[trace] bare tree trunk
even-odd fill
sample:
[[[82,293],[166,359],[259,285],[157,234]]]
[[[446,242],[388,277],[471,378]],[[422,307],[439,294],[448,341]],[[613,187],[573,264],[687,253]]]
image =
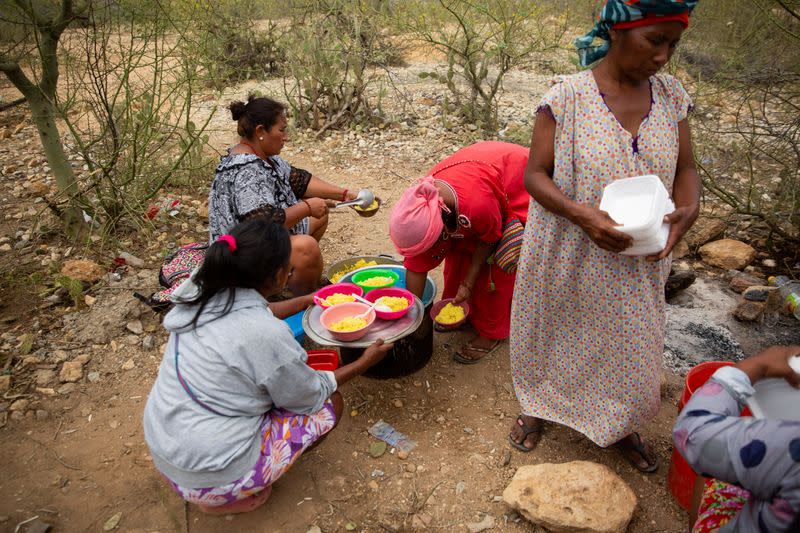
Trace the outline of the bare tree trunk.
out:
[[[41,143],[59,189],[66,198],[66,207],[59,211],[66,231],[71,236],[80,236],[87,226],[83,218],[81,206],[82,202],[74,173],[63,147],[60,133],[56,125],[57,112],[55,106],[55,98],[59,74],[57,51],[60,36],[75,16],[72,0],[62,0],[60,13],[55,20],[46,19],[33,5],[16,0],[17,5],[28,15],[37,35],[37,45],[41,63],[41,80],[34,84],[16,61],[7,61],[0,57],[0,69],[25,98],[31,110],[33,119],[39,133]]]

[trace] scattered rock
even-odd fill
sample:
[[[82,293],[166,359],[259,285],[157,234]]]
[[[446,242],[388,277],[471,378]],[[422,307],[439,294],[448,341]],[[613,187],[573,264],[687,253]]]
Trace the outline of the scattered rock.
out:
[[[767,258],[762,261],[762,265],[767,268],[776,268],[777,264],[775,260]]]
[[[681,291],[689,287],[696,280],[696,274],[691,270],[681,270],[670,274],[665,286],[665,295],[668,300]]]
[[[127,371],[134,369],[136,365],[135,364],[134,360],[130,357],[129,359],[125,361],[121,367],[122,370]]]
[[[503,500],[530,521],[554,532],[622,533],[626,530],[637,504],[636,495],[624,481],[606,466],[586,461],[574,461],[570,463],[529,465],[520,467],[503,493]]]
[[[708,218],[700,216],[693,225],[687,232],[683,239],[690,248],[696,248],[705,244],[713,240],[722,235],[727,226],[726,222],[718,218]]]
[[[455,489],[455,493],[457,494],[461,494],[465,491],[466,487],[466,483],[463,481],[459,481],[456,485]]]
[[[91,354],[85,353],[74,358],[73,361],[78,362],[82,365],[84,365],[91,361],[92,357]]]
[[[88,294],[84,296],[84,303],[89,307],[91,307],[96,302],[96,298]]]
[[[12,412],[17,411],[24,412],[28,407],[31,401],[24,399],[19,399],[15,401],[10,405],[9,410]]]
[[[746,300],[743,300],[736,308],[733,313],[733,316],[738,320],[744,322],[753,322],[759,320],[765,312],[766,308],[766,303]]]
[[[398,459],[402,460],[406,460],[409,456],[409,453],[403,450],[399,450],[397,454]]]
[[[379,490],[379,484],[374,480],[370,480],[368,484],[368,486],[371,490],[375,491]]]
[[[387,450],[387,444],[382,441],[372,441],[369,446],[369,452],[372,457],[375,458],[381,457]]]
[[[494,528],[495,522],[494,517],[488,514],[484,516],[483,521],[476,523],[467,523],[466,526],[469,533],[480,533],[487,530]]]
[[[136,268],[143,268],[145,265],[145,261],[127,252],[119,252],[118,257],[124,260],[126,264],[127,264]]]
[[[56,392],[53,388],[45,388],[37,387],[36,390],[39,393],[46,396],[53,396],[57,393]]]
[[[143,332],[143,326],[140,320],[134,320],[127,322],[126,327],[127,330],[136,335],[141,335]],[[137,343],[138,345],[138,338]]]
[[[46,196],[49,192],[49,187],[45,184],[41,182],[32,182],[28,188],[30,194],[36,197],[42,197]]]
[[[153,349],[154,347],[154,337],[151,335],[146,335],[142,340],[142,345],[143,349],[148,350],[148,351]]]
[[[0,395],[2,395],[9,391],[11,387],[11,375],[6,374],[4,375],[0,375]]]
[[[87,378],[90,382],[95,383],[99,381],[100,379],[100,373],[96,371],[95,371],[88,373]]]
[[[731,279],[730,283],[730,287],[734,292],[741,293],[750,287],[764,284],[762,280],[752,275],[737,272]]]
[[[68,353],[63,350],[54,350],[50,355],[50,360],[55,361],[53,362],[60,363],[66,361],[69,357]]]
[[[684,239],[682,239],[673,247],[672,254],[673,260],[681,259],[689,255],[691,251],[688,245]]]
[[[113,530],[117,528],[120,522],[122,517],[122,513],[118,512],[111,517],[105,522],[103,526],[103,530],[107,532]]]
[[[12,247],[10,244],[6,243],[1,245],[0,246],[0,252],[8,252],[12,251]]]
[[[59,378],[62,383],[73,383],[79,381],[83,375],[82,364],[77,361],[68,361],[63,364],[59,377]]]
[[[50,414],[47,410],[37,409],[35,413],[35,415],[36,419],[41,421],[46,420],[49,418]]]
[[[403,404],[402,400],[398,399],[395,399],[393,402],[394,407],[398,408],[402,408],[404,404]]]
[[[700,254],[704,262],[708,264],[719,268],[740,270],[749,265],[756,258],[756,250],[748,244],[732,239],[723,239],[703,245],[699,250]]]
[[[411,525],[412,529],[419,530],[427,529],[430,524],[432,520],[431,516],[423,513],[419,513],[412,516]]]
[[[773,286],[752,286],[747,289],[742,293],[745,300],[757,302],[766,302],[768,299],[771,292],[778,291],[778,288]]]
[[[105,275],[105,271],[100,265],[90,260],[80,259],[66,261],[61,270],[61,274],[87,283],[93,283],[101,279]]]
[[[306,533],[322,533],[322,531],[319,527],[319,526],[314,525],[307,530]]]
[[[42,369],[37,371],[35,375],[35,379],[36,385],[40,387],[44,387],[48,385],[53,382],[56,378],[56,373],[54,370],[46,369]]]
[[[197,207],[197,213],[200,218],[204,220],[207,220],[209,215],[208,205],[207,201]]]
[[[75,391],[77,387],[74,383],[66,383],[57,389],[58,394],[63,395],[68,395]]]

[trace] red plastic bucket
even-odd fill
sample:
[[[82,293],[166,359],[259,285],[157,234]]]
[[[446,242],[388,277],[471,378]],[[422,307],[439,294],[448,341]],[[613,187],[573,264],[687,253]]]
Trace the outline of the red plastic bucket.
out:
[[[668,485],[673,496],[676,500],[685,510],[690,511],[692,496],[695,482],[697,475],[676,448],[673,449],[668,475]],[[714,373],[720,368],[735,364],[727,361],[714,361],[702,363],[692,368],[685,377],[685,387],[678,405],[679,412],[681,411],[694,393],[707,382]],[[750,416],[750,411],[746,409],[742,412],[742,416]]]

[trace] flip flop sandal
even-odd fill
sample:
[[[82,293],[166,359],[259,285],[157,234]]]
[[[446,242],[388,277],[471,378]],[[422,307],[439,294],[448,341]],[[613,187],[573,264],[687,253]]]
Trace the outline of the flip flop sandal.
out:
[[[526,453],[533,451],[535,448],[528,448],[523,444],[529,435],[536,433],[543,434],[543,422],[540,421],[533,426],[529,425],[525,425],[521,415],[516,418],[517,424],[521,427],[523,432],[524,432],[522,440],[520,443],[515,442],[513,438],[509,434],[509,443],[515,448]]]
[[[661,463],[660,458],[655,457],[654,462],[649,463],[647,449],[643,440],[637,432],[633,432],[631,435],[636,437],[636,442],[626,446],[619,445],[618,449],[622,456],[633,466],[638,470],[644,473],[653,473],[657,471]],[[635,451],[649,466],[643,468],[638,461],[632,459],[628,452],[631,450]]]
[[[456,362],[467,365],[475,364],[496,350],[502,342],[501,340],[496,340],[490,349],[478,348],[471,345],[471,343],[467,343],[466,348],[472,351],[483,354],[482,356],[476,359],[466,357],[457,352],[453,352],[453,358]]]

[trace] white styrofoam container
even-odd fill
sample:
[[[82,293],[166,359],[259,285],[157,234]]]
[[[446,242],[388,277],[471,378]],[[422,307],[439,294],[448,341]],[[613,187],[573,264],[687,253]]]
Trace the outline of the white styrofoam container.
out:
[[[800,421],[800,389],[796,389],[789,385],[785,379],[778,378],[760,380],[754,385],[755,393],[747,402],[755,418],[763,418],[779,420]]]
[[[620,252],[622,255],[633,256],[646,256],[656,254],[660,252],[665,248],[668,238],[671,225],[663,222],[662,223],[655,237],[651,239],[635,239],[632,246]],[[673,212],[675,208],[671,200],[667,199],[667,205],[661,218],[665,215]]]
[[[663,217],[674,210],[669,194],[660,179],[653,174],[617,180],[606,186],[599,206],[600,210],[607,212],[612,219],[620,225],[619,230],[633,237],[633,245],[621,253],[624,255],[652,255],[664,249],[669,232],[669,225],[663,223]]]

